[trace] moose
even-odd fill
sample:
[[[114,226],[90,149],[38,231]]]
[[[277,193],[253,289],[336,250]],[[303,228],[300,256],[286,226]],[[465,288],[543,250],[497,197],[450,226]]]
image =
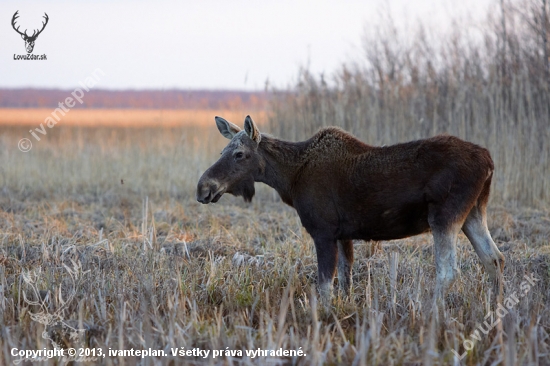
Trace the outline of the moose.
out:
[[[47,13],[44,13],[45,22],[42,22],[43,25],[41,30],[34,30],[32,36],[27,36],[27,29],[23,33],[19,31],[19,25],[16,29],[16,19],[20,18],[17,10],[13,15],[11,24],[14,30],[21,35],[22,38],[25,42],[25,47],[28,54],[32,53],[35,43],[37,36],[43,31],[47,24],[49,19]]]
[[[504,264],[504,257],[495,244],[488,229],[486,212],[494,166],[490,153],[485,148],[449,135],[443,135],[395,145],[378,147],[368,145],[338,127],[321,128],[311,139],[300,142],[287,142],[262,133],[249,115],[244,122],[244,130],[220,117],[215,117],[217,128],[223,136],[231,140],[223,150],[218,161],[205,171],[198,182],[196,199],[203,204],[216,203],[226,192],[251,201],[255,193],[254,182],[262,182],[275,189],[285,203],[295,208],[303,225],[314,241],[318,265],[318,290],[325,307],[329,303],[332,293],[332,283],[337,268],[339,289],[347,296],[352,284],[353,240],[390,240],[404,238],[432,231],[436,266],[435,298],[441,299],[458,275],[456,247],[458,233],[462,230],[473,246],[489,276],[494,280],[500,279]]]

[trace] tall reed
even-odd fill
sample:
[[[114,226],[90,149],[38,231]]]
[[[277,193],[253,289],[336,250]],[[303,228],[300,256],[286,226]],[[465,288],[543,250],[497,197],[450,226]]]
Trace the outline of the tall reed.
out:
[[[446,35],[436,37],[421,26],[410,40],[390,22],[386,23],[373,35],[364,37],[365,58],[362,62],[344,65],[329,77],[313,75],[308,69],[301,69],[297,82],[291,90],[275,91],[270,106],[270,133],[292,140],[306,139],[322,126],[334,125],[342,127],[368,143],[377,145],[390,144],[446,133],[480,144],[490,150],[496,166],[493,191],[493,201],[514,205],[545,206],[550,203],[550,99],[548,73],[548,64],[543,57],[548,54],[543,48],[548,46],[540,34],[550,32],[550,27],[540,8],[528,1],[522,6],[517,2],[501,7],[501,16],[490,17],[475,38],[456,23]],[[545,29],[531,26],[529,19],[545,20]]]

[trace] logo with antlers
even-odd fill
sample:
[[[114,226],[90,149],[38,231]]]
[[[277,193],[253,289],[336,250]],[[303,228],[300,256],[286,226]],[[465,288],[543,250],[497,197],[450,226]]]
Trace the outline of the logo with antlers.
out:
[[[42,291],[38,290],[41,277],[37,271],[22,272],[22,276],[24,281],[30,290],[30,299],[23,291],[23,299],[28,305],[38,309],[37,313],[29,311],[31,319],[44,325],[43,338],[50,341],[54,347],[58,349],[65,348],[68,342],[82,342],[84,337],[89,329],[80,329],[76,322],[65,321],[63,316],[76,295],[77,289],[81,284],[83,272],[80,262],[77,263],[71,260],[73,266],[72,268],[64,264],[65,269],[69,276],[69,284],[71,285],[68,290],[61,287],[53,294],[49,291]],[[56,301],[59,307],[54,311],[51,309]],[[67,292],[64,300],[62,296],[63,289]]]
[[[20,34],[22,38],[25,42],[25,47],[28,54],[32,53],[35,43],[37,37],[44,29],[47,24],[49,19],[48,14],[44,13],[45,22],[42,23],[42,30],[33,30],[32,36],[27,35],[27,30],[24,32],[19,31],[19,25],[16,29],[16,19],[19,18],[18,11],[16,11],[12,18],[12,26],[16,32]]]

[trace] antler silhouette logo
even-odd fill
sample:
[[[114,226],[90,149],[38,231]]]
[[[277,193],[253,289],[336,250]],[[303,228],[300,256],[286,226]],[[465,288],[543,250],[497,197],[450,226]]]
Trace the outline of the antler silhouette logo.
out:
[[[45,14],[45,22],[42,23],[43,25],[41,30],[34,30],[32,36],[27,35],[27,30],[24,32],[19,31],[19,25],[17,28],[15,23],[17,18],[19,18],[18,11],[16,11],[12,18],[12,26],[16,32],[20,34],[22,38],[25,42],[25,45],[27,53],[32,53],[35,43],[37,37],[44,29],[48,22],[49,18],[46,12]]]
[[[81,283],[83,272],[80,262],[77,263],[71,260],[73,268],[63,265],[69,275],[70,281],[70,287],[64,300],[62,296],[62,288],[60,287],[57,292],[58,307],[54,312],[47,303],[50,296],[50,292],[44,297],[38,289],[38,284],[41,277],[35,272],[23,272],[22,275],[24,281],[31,291],[32,297],[36,299],[31,301],[23,291],[23,299],[27,304],[39,308],[38,312],[29,312],[31,319],[44,325],[43,338],[50,341],[54,347],[59,349],[64,348],[62,344],[58,344],[55,336],[61,334],[68,334],[70,341],[81,341],[86,332],[86,329],[79,329],[78,326],[74,326],[69,322],[65,321],[63,316],[77,293],[77,289]]]

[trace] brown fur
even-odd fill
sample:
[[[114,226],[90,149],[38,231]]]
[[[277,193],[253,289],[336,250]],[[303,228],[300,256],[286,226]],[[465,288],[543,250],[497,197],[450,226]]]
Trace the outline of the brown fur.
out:
[[[307,141],[294,143],[279,140],[259,132],[252,120],[247,117],[244,131],[240,133],[234,124],[229,127],[235,130],[225,137],[232,138],[219,161],[203,174],[198,184],[197,199],[206,204],[215,192],[237,192],[255,181],[265,183],[277,190],[283,201],[296,209],[303,225],[314,239],[318,261],[320,290],[327,299],[338,260],[339,282],[345,293],[349,290],[353,257],[352,239],[375,240],[387,240],[403,238],[429,231],[433,231],[436,253],[437,291],[442,293],[451,285],[458,271],[456,260],[456,236],[466,222],[465,232],[491,275],[496,276],[496,267],[503,265],[504,258],[492,241],[486,227],[486,209],[494,166],[488,151],[480,146],[449,136],[441,136],[384,147],[369,146],[341,129],[332,127],[322,129]],[[238,151],[244,155],[240,160],[236,158]]]

